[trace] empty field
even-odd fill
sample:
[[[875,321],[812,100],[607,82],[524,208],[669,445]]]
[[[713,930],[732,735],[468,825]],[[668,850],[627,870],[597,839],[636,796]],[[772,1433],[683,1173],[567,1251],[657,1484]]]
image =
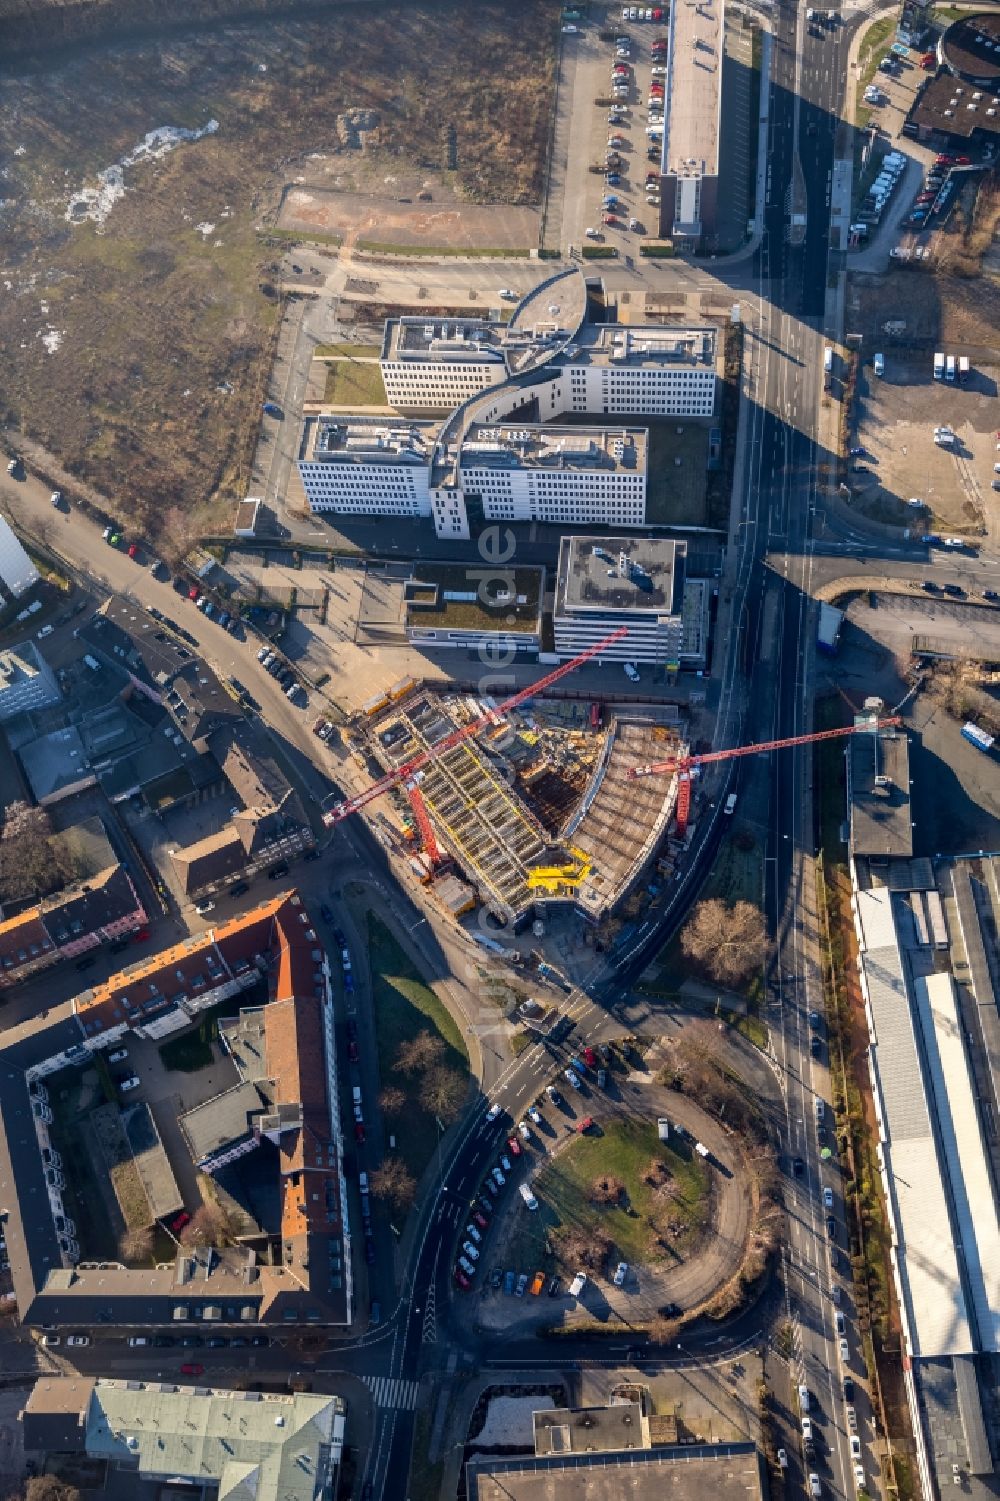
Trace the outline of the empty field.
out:
[[[316,16],[220,23],[110,45],[78,46],[48,66],[6,74],[0,94],[0,130],[7,145],[0,230],[6,294],[0,302],[0,340],[8,357],[0,415],[50,449],[68,469],[106,493],[119,516],[149,536],[181,530],[181,517],[195,527],[225,525],[243,488],[280,309],[278,252],[262,240],[290,181],[321,172],[329,188],[379,195],[393,192],[394,174],[417,172],[447,196],[477,203],[536,203],[541,194],[559,12],[552,0],[504,4],[489,0],[476,8],[441,3],[393,9],[350,6]],[[347,111],[361,111],[372,124],[361,142],[342,127]]]

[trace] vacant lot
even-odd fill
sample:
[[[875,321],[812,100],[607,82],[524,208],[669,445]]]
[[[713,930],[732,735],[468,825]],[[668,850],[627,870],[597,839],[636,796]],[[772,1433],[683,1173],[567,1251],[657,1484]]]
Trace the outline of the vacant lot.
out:
[[[465,1081],[469,1066],[468,1052],[459,1028],[436,994],[429,988],[387,928],[370,912],[368,918],[369,961],[373,996],[380,1080],[383,1087],[397,1087],[407,1096],[404,1128],[396,1131],[400,1154],[417,1180],[437,1148],[438,1132],[433,1111],[425,1109],[418,1097],[422,1076],[396,1068],[401,1045],[412,1040],[423,1030],[439,1035],[444,1044],[443,1067],[457,1071]]]
[[[927,520],[932,528],[975,534],[992,499],[993,464],[996,458],[996,375],[990,368],[975,367],[966,386],[933,380],[931,352],[898,351],[889,347],[885,352],[885,377],[879,380],[866,367],[859,382],[854,441],[871,455],[862,472],[849,475],[856,506],[880,521],[908,525]],[[953,450],[937,446],[932,439],[935,425],[948,424],[959,439]],[[922,500],[928,508],[926,516],[905,504],[910,498]]]
[[[539,244],[540,209],[528,206],[499,208],[475,203],[419,172],[406,173],[394,168],[370,195],[344,190],[333,190],[325,183],[315,183],[311,173],[306,185],[292,187],[284,198],[278,221],[280,228],[302,234],[335,235],[347,245],[357,244],[361,247],[426,246],[457,254],[467,250],[494,249],[524,251]],[[342,164],[336,160],[325,168],[326,178],[342,176]],[[411,201],[421,194],[430,193],[432,201]]]
[[[399,10],[352,7],[316,18],[220,25],[130,45],[85,49],[46,71],[7,75],[0,83],[0,130],[6,143],[0,239],[5,294],[0,304],[0,340],[7,356],[2,415],[46,445],[71,470],[108,493],[122,518],[147,534],[224,524],[241,493],[279,310],[275,253],[258,238],[289,181],[332,162],[355,190],[382,193],[396,169],[417,170],[471,201],[536,203],[540,197],[559,9],[549,0],[504,4],[489,0],[480,6],[421,5]],[[369,112],[364,149],[341,126],[350,109]]]

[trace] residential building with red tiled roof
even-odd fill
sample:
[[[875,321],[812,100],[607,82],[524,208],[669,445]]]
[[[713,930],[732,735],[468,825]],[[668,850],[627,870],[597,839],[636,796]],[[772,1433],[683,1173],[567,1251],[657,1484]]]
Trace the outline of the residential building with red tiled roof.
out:
[[[351,1244],[345,1197],[328,960],[298,893],[285,891],[253,910],[138,961],[53,1014],[12,1030],[0,1046],[0,1199],[8,1208],[7,1240],[21,1321],[51,1327],[102,1320],[123,1327],[175,1327],[186,1322],[344,1325],[352,1318]],[[130,1032],[157,1039],[190,1026],[206,1008],[265,981],[268,1003],[245,1009],[221,1031],[241,1081],[183,1118],[180,1126],[195,1159],[208,1171],[267,1142],[273,1152],[280,1197],[280,1220],[266,1245],[197,1250],[180,1248],[173,1266],[131,1270],[80,1263],[74,1228],[63,1213],[59,1173],[46,1175],[42,1150],[50,1150],[46,1075],[109,1047]],[[22,1123],[33,1118],[34,1141]]]
[[[76,958],[105,941],[113,941],[141,929],[149,920],[131,878],[122,866],[116,863],[71,884],[20,913],[0,922],[0,989],[6,988],[63,959]]]

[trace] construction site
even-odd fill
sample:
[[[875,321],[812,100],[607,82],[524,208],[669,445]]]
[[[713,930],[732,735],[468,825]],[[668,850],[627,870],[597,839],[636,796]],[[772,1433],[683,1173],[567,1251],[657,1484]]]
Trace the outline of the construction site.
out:
[[[507,710],[502,723],[489,723],[489,706],[474,696],[439,694],[428,688],[415,689],[376,716],[370,726],[371,747],[390,776],[423,755],[428,759],[404,781],[413,818],[403,817],[402,834],[423,847],[413,866],[428,878],[448,859],[454,862],[480,901],[501,921],[515,924],[539,904],[571,901],[594,923],[613,911],[647,867],[667,827],[676,798],[675,779],[629,782],[630,772],[657,756],[687,754],[672,707],[664,705],[663,722],[616,717],[605,727],[595,706],[534,699],[529,708]],[[434,754],[455,733],[487,719],[487,727]]]

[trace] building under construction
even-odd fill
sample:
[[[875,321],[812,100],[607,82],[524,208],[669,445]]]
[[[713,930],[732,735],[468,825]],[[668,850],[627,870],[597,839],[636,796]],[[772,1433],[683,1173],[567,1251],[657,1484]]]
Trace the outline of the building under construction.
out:
[[[630,770],[664,754],[686,755],[687,749],[674,728],[646,720],[615,719],[606,729],[590,724],[583,706],[552,705],[554,710],[579,709],[580,727],[550,736],[572,748],[564,754],[547,749],[526,763],[522,751],[543,739],[544,701],[534,700],[530,709],[506,716],[505,721],[434,756],[412,778],[415,809],[425,809],[436,851],[451,855],[485,906],[504,922],[517,922],[538,903],[572,901],[588,919],[597,922],[617,907],[650,861],[665,831],[676,799],[676,778],[629,781]],[[428,752],[483,714],[484,706],[475,696],[441,695],[423,687],[388,705],[370,723],[374,750],[389,772]],[[574,790],[568,813],[554,827],[551,813],[559,805],[552,788],[562,776]],[[544,785],[547,795],[540,801],[536,789]]]

